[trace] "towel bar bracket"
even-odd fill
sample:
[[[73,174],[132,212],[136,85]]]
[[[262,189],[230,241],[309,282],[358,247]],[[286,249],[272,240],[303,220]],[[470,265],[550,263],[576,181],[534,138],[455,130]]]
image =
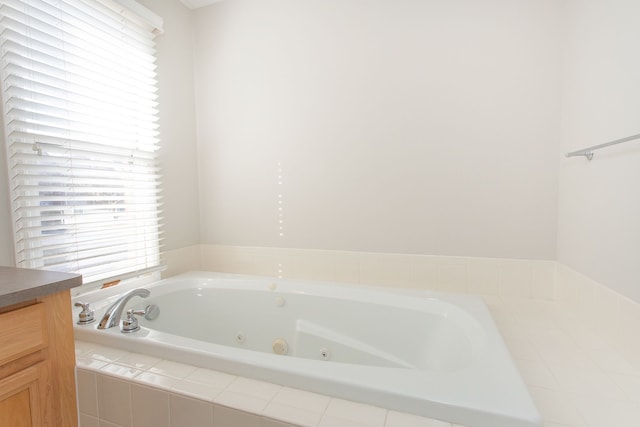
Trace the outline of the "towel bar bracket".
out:
[[[585,151],[581,152],[575,152],[569,153],[565,156],[567,157],[571,157],[582,156],[589,160],[592,160],[594,156],[594,155],[593,151]]]

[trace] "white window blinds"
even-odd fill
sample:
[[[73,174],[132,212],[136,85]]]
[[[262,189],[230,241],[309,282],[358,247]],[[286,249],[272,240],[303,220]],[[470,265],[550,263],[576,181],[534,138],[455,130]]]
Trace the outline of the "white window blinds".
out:
[[[160,266],[160,192],[157,160],[158,142],[156,98],[155,49],[152,27],[111,0],[1,0],[0,5],[0,44],[4,119],[17,266],[81,273],[87,283],[150,270]]]

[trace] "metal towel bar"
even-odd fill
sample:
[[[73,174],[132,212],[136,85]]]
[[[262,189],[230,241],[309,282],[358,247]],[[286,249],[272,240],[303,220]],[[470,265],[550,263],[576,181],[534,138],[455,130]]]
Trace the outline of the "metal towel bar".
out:
[[[637,139],[640,139],[640,134],[636,134],[631,136],[620,139],[597,145],[592,146],[587,148],[571,152],[566,154],[566,157],[583,156],[590,160],[592,159],[594,155],[593,151],[603,148],[629,141]]]

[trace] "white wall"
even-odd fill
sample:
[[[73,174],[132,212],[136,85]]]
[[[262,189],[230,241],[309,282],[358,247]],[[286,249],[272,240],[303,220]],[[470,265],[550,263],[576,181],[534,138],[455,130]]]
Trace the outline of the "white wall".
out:
[[[292,0],[228,0],[194,12],[202,244],[209,244],[542,259],[555,259],[559,99],[559,15],[555,0],[505,1],[331,0],[307,2]]]
[[[640,2],[633,0],[614,0],[605,2],[594,0],[574,0],[568,2],[567,46],[565,58],[562,111],[562,151],[566,152],[640,133],[640,57],[638,53]],[[560,174],[558,242],[558,261],[635,300],[640,300],[640,140],[596,152],[594,159],[590,162],[581,158],[562,160]]]
[[[157,47],[159,120],[161,143],[160,160],[163,176],[163,205],[165,249],[172,250],[200,243],[199,226],[199,204],[195,115],[192,24],[190,11],[178,0],[137,0],[142,4],[164,18],[164,33],[156,38]]]

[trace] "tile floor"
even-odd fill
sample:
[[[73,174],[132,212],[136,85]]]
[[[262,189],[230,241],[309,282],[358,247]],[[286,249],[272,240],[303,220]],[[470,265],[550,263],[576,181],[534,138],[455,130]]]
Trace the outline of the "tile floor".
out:
[[[79,404],[81,427],[174,427],[216,426],[222,427],[452,427],[451,424],[280,386],[164,360],[146,355],[137,355],[90,343],[76,342]],[[551,301],[512,297],[486,296],[485,300],[523,378],[544,420],[544,427],[640,427],[640,362],[627,360],[599,336],[567,314],[560,303]]]

